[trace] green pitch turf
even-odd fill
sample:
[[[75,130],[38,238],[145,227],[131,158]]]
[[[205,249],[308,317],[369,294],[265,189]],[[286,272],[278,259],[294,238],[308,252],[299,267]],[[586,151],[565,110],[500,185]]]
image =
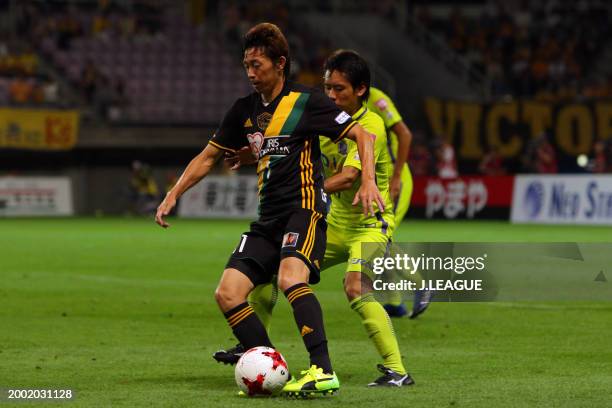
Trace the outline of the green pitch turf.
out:
[[[315,291],[323,306],[332,359],[342,385],[339,395],[316,401],[238,398],[232,368],[215,363],[210,355],[221,346],[231,346],[235,341],[212,297],[221,270],[247,224],[242,221],[208,221],[172,220],[173,226],[165,231],[144,219],[0,220],[0,388],[39,389],[73,389],[77,398],[56,406],[74,407],[208,406],[238,407],[302,406],[403,407],[609,407],[612,403],[612,303],[535,303],[435,304],[418,321],[394,320],[405,362],[418,385],[401,389],[368,389],[364,385],[375,378],[376,354],[356,316],[349,308],[341,288],[341,268],[327,272]],[[612,242],[610,228],[518,226],[494,222],[420,222],[402,224],[396,241],[575,241]],[[307,366],[307,357],[286,301],[281,298],[275,312],[272,339],[295,373]],[[36,402],[17,406],[45,406]]]

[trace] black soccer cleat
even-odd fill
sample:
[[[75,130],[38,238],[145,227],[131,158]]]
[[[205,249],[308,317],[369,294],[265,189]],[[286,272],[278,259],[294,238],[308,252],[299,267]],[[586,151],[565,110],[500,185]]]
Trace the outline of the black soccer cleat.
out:
[[[221,349],[213,354],[213,358],[218,362],[231,365],[235,365],[246,350],[243,345],[239,343],[235,347],[229,348],[226,350]]]
[[[398,318],[405,316],[407,313],[407,311],[405,306],[402,302],[400,305],[386,304],[382,305],[389,316],[389,317]]]
[[[377,364],[377,369],[384,374],[373,382],[368,384],[368,387],[398,387],[414,385],[415,383],[411,376],[408,373],[404,374],[400,374],[386,367],[381,364]]]
[[[409,315],[409,319],[414,319],[424,312],[428,307],[430,303],[433,296],[433,290],[419,290],[415,292],[413,304],[413,309]]]

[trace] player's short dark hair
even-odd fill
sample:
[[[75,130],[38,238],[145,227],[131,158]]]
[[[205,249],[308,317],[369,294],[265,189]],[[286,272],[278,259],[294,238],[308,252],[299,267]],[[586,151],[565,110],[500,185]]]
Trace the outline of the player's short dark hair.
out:
[[[355,51],[351,50],[339,49],[326,59],[324,66],[324,70],[330,72],[337,71],[345,75],[345,76],[351,84],[354,89],[361,85],[366,85],[366,90],[361,100],[366,100],[369,95],[371,76],[370,70],[367,61]]]
[[[266,56],[271,59],[275,63],[279,61],[280,57],[286,57],[286,62],[284,68],[285,77],[288,77],[290,72],[290,62],[288,42],[279,27],[271,23],[260,23],[250,29],[244,36],[243,53],[250,48],[261,48]]]

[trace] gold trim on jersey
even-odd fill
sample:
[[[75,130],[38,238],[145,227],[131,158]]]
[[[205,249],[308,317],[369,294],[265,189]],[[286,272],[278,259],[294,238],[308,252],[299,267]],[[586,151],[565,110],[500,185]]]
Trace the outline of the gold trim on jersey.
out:
[[[270,137],[279,136],[284,124],[291,113],[294,106],[301,93],[297,92],[291,92],[282,98],[274,112],[271,120],[265,131],[264,137]]]
[[[353,120],[353,122],[347,126],[338,138],[334,140],[334,143],[336,143],[343,139],[348,131],[358,123],[358,122]]]
[[[236,152],[236,150],[226,147],[223,146],[211,140],[208,143],[219,149],[226,151],[228,151],[234,153]]]

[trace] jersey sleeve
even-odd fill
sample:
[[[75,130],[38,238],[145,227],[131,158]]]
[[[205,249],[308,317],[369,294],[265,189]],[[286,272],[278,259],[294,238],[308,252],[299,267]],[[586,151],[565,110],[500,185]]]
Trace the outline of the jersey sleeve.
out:
[[[361,165],[361,161],[359,156],[357,143],[351,140],[347,141],[348,145],[347,154],[344,162],[343,167],[350,166],[355,168],[361,171],[362,167]]]
[[[248,115],[244,107],[244,103],[238,99],[226,114],[217,130],[208,143],[222,150],[232,152],[238,150],[244,146],[248,146],[248,142],[244,134],[244,123]]]
[[[371,88],[371,94],[368,101],[369,107],[383,119],[386,128],[389,129],[397,123],[403,120],[390,97],[383,92],[377,89]]]
[[[359,123],[370,134],[375,135],[376,139],[374,143],[374,156],[378,158],[381,148],[386,148],[386,131],[382,120],[376,115],[369,112]],[[349,166],[354,167],[360,170],[362,169],[358,149],[357,143],[351,141],[347,141],[348,145],[347,155],[343,166]]]
[[[357,124],[349,114],[340,109],[325,95],[321,92],[312,92],[307,105],[308,113],[308,124],[309,130],[312,134],[325,136],[337,142],[343,138],[351,128]]]

